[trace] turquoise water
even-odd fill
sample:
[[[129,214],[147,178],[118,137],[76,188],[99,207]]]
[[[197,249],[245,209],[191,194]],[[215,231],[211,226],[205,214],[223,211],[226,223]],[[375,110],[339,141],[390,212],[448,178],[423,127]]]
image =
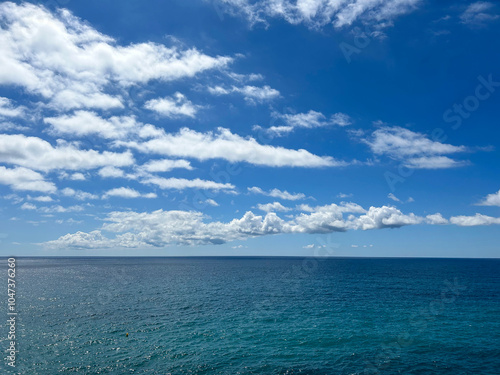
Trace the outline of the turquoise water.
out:
[[[18,346],[19,350],[17,367],[13,372],[2,363],[3,373],[35,374],[270,374],[500,374],[500,260],[395,259],[209,258],[17,258]],[[1,318],[1,347],[7,349],[5,319]],[[3,260],[1,271],[6,284],[6,266]],[[2,304],[1,314],[6,317],[6,304]]]

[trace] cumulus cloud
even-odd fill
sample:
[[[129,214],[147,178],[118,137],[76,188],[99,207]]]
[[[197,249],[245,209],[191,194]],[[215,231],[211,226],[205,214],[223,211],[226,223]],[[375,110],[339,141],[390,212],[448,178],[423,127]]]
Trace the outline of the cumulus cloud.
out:
[[[267,85],[260,87],[245,85],[247,86],[239,87],[233,86],[230,88],[224,88],[220,86],[209,87],[208,90],[210,94],[217,95],[227,95],[233,93],[239,94],[243,96],[245,100],[250,104],[260,103],[278,98],[280,96],[280,92],[278,90],[274,89]]]
[[[460,226],[478,226],[483,225],[500,224],[500,218],[497,218],[476,213],[475,216],[455,216],[450,218],[450,223]]]
[[[259,194],[271,197],[278,198],[286,200],[296,200],[305,199],[305,194],[301,193],[290,193],[287,191],[282,191],[278,189],[275,188],[267,192],[258,187],[251,187],[247,188],[250,193]]]
[[[115,145],[134,148],[142,152],[170,156],[206,160],[218,158],[227,160],[231,162],[246,162],[257,165],[276,167],[316,167],[343,166],[348,164],[328,156],[317,156],[303,149],[295,150],[282,147],[259,144],[254,138],[244,138],[224,128],[218,128],[217,132],[210,132],[202,133],[183,127],[177,134],[170,134],[160,131],[151,139],[143,142],[130,141],[130,142],[117,141]]]
[[[61,190],[62,195],[69,197],[71,197],[78,200],[87,200],[96,199],[100,198],[97,195],[79,190],[75,190],[71,188],[65,188]]]
[[[27,197],[28,200],[32,200],[40,202],[52,202],[53,200],[53,198],[49,196],[43,196],[31,197],[29,194]]]
[[[371,207],[365,215],[362,215],[358,218],[353,220],[353,224],[356,229],[361,229],[365,230],[369,229],[398,228],[407,225],[413,225],[421,223],[424,220],[412,213],[406,215],[394,207],[383,206],[381,207]]]
[[[292,209],[282,205],[282,204],[278,202],[274,202],[272,203],[262,204],[258,204],[257,207],[259,210],[267,212],[284,212],[289,211]]]
[[[500,208],[500,190],[495,193],[489,194],[480,202],[476,205],[487,206],[499,206]]]
[[[352,123],[350,117],[343,113],[336,113],[328,118],[322,113],[311,110],[309,112],[296,114],[285,114],[273,113],[273,118],[283,120],[286,125],[272,126],[266,129],[267,132],[276,136],[282,136],[290,133],[297,128],[317,128],[335,125],[340,126],[347,126]]]
[[[240,218],[226,222],[212,221],[200,212],[190,211],[169,211],[159,210],[151,212],[136,212],[130,211],[109,213],[101,229],[88,233],[80,232],[63,236],[56,240],[44,244],[49,247],[62,248],[74,248],[151,247],[162,247],[175,244],[188,245],[221,244],[226,242],[267,235],[287,233],[320,233],[343,232],[349,230],[364,230],[394,228],[422,223],[424,219],[413,214],[404,214],[396,208],[387,206],[371,207],[367,210],[354,203],[347,203],[339,205],[318,206],[310,215],[302,213],[285,221],[271,211],[264,216],[256,215],[249,210]],[[103,231],[116,234],[113,238],[103,235]]]
[[[79,110],[73,114],[54,117],[45,118],[44,122],[51,125],[51,130],[54,135],[63,135],[73,137],[80,137],[92,135],[96,135],[106,139],[119,139],[124,138],[132,131],[137,129],[139,125],[133,116],[114,116],[108,119],[105,119],[99,116],[94,112]]]
[[[95,150],[82,150],[71,144],[61,142],[55,147],[48,142],[37,137],[29,137],[22,135],[12,135],[0,134],[0,162],[27,167],[37,170],[46,171],[61,169],[73,170],[92,169],[107,166],[114,166],[118,167],[132,165],[135,161],[130,151],[122,153],[108,152],[110,151],[99,152]]]
[[[2,25],[0,36],[0,64],[3,68],[0,74],[0,84],[15,85],[49,100],[55,110],[67,110],[73,108],[95,108],[106,109],[124,107],[121,95],[111,95],[104,92],[110,84],[123,88],[153,80],[170,81],[186,77],[191,77],[203,71],[225,67],[233,60],[225,56],[210,57],[194,48],[182,50],[175,46],[169,47],[151,42],[131,44],[124,46],[120,45],[111,37],[103,34],[74,16],[68,10],[61,10],[57,13],[52,13],[43,7],[27,3],[19,5],[10,2],[0,3],[0,18]]]
[[[203,244],[221,244],[229,241],[267,234],[278,233],[281,220],[273,214],[269,214],[264,218],[248,212],[240,219],[235,219],[227,223],[216,222],[208,223],[203,222],[204,217],[202,213],[191,211],[167,211],[159,210],[149,213],[123,212],[113,212],[108,215],[102,229],[109,232],[120,233],[114,238],[106,238],[100,229],[89,233],[79,232],[63,236],[57,240],[48,242],[46,246],[59,248],[65,246],[71,248],[81,248],[148,247],[152,246],[159,247],[167,246],[171,244],[196,245]]]
[[[101,168],[98,172],[99,175],[104,178],[115,178],[124,177],[124,171],[118,168],[111,166],[108,166]]]
[[[86,180],[86,176],[82,173],[78,172],[72,173],[68,173],[64,171],[63,171],[58,174],[59,179],[63,180],[82,181]]]
[[[170,118],[176,118],[184,116],[194,118],[197,112],[202,106],[195,105],[190,101],[182,94],[180,92],[176,92],[172,97],[167,97],[149,100],[144,105],[145,108],[155,112],[162,116]]]
[[[36,205],[35,205],[31,203],[25,202],[27,203],[24,203],[21,207],[22,210],[35,210],[37,209]]]
[[[469,163],[465,161],[457,161],[443,155],[461,153],[468,151],[465,146],[457,146],[446,144],[431,140],[423,134],[399,127],[389,127],[385,126],[374,131],[370,137],[363,140],[371,149],[374,154],[379,155],[386,155],[396,160],[402,161],[406,167],[422,169],[439,169],[463,166]]]
[[[96,230],[89,233],[82,232],[80,231],[73,234],[68,234],[59,238],[58,240],[48,242],[45,246],[53,248],[61,248],[66,245],[69,248],[85,248],[89,249],[96,248],[102,249],[116,247],[127,247],[125,238],[121,237],[114,240],[109,239],[104,237],[101,232]],[[133,247],[138,247],[139,243],[135,242]]]
[[[184,160],[180,159],[178,160],[164,159],[158,160],[151,160],[144,164],[140,169],[149,172],[167,172],[177,168],[182,169],[192,170],[193,169],[189,161]]]
[[[427,215],[426,217],[426,221],[428,224],[435,225],[442,225],[447,224],[450,222],[448,220],[443,217],[440,213],[435,213],[437,214]]]
[[[7,168],[3,166],[0,166],[0,184],[6,185],[10,186],[13,190],[26,191],[36,191],[46,193],[54,193],[57,189],[54,183],[46,181],[43,175],[30,169],[22,167],[11,168]]]
[[[141,181],[142,183],[156,185],[161,189],[165,189],[182,190],[189,188],[212,190],[220,190],[233,191],[235,188],[235,186],[229,183],[219,183],[212,181],[207,180],[203,180],[198,178],[192,180],[180,178],[165,178],[153,176],[150,176]]]
[[[292,24],[304,24],[311,28],[320,28],[331,23],[337,28],[351,25],[355,22],[360,21],[378,26],[385,26],[398,16],[413,11],[421,0],[341,0],[337,1],[325,0],[260,0],[256,1],[244,0],[216,0],[223,10],[231,14],[244,16],[252,25],[258,23],[267,23],[268,18],[281,18]]]
[[[118,187],[120,188],[115,188],[111,189],[104,193],[103,198],[106,199],[111,197],[130,198],[157,198],[157,195],[154,193],[147,193],[143,194],[131,188],[125,187]]]

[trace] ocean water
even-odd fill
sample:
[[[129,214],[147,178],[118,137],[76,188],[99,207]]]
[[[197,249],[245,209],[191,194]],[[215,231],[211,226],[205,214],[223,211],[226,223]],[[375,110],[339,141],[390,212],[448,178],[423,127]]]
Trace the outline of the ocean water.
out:
[[[18,349],[17,366],[14,371],[3,363],[1,372],[8,374],[201,374],[454,374],[500,374],[500,260],[432,259],[375,259],[253,258],[17,258]],[[2,303],[0,334],[3,352],[7,347],[6,303]],[[6,285],[6,263],[3,259],[0,272]]]

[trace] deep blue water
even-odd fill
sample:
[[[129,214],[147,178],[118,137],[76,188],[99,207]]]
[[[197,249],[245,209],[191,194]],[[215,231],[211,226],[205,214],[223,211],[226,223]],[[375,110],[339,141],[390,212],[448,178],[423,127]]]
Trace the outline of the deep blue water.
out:
[[[203,258],[17,258],[18,360],[15,372],[8,370],[3,360],[1,373],[32,374],[237,374],[500,374],[500,260],[428,259]],[[6,303],[1,302],[1,349],[6,350]],[[3,258],[1,267],[2,277],[6,284],[6,262]]]

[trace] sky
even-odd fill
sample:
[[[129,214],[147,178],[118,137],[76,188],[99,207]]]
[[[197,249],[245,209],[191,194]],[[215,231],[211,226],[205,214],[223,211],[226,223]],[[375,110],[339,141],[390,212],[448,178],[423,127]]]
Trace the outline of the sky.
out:
[[[493,2],[401,0],[250,0],[97,1],[52,0],[0,3],[0,256],[150,256],[206,255],[421,257],[498,257],[500,226],[499,129],[500,77],[500,4]]]

